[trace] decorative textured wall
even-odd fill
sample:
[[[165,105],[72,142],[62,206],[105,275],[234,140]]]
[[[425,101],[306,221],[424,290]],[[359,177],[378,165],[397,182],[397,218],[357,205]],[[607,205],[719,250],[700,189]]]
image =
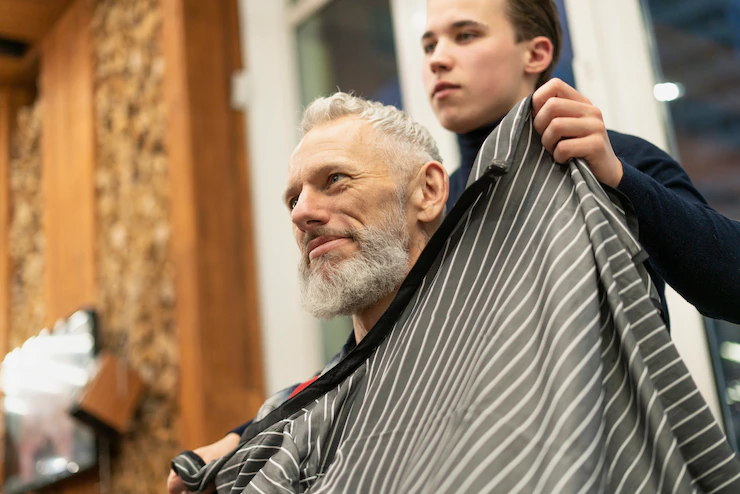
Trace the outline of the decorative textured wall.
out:
[[[11,138],[9,199],[10,209],[9,247],[10,263],[10,300],[9,309],[8,348],[11,349],[21,345],[27,338],[38,333],[43,326],[45,314],[44,307],[44,246],[43,215],[42,172],[40,139],[41,133],[42,105],[38,102],[33,105],[21,109],[18,114],[18,124]]]
[[[147,387],[134,432],[125,438],[114,460],[111,493],[162,493],[172,456],[178,452],[178,344],[174,318],[175,293],[169,245],[170,225],[168,162],[165,146],[166,112],[162,90],[163,60],[161,44],[161,14],[158,0],[100,0],[96,6],[92,28],[95,75],[95,118],[97,147],[96,160],[98,308],[101,314],[103,345],[130,363],[142,375]]]

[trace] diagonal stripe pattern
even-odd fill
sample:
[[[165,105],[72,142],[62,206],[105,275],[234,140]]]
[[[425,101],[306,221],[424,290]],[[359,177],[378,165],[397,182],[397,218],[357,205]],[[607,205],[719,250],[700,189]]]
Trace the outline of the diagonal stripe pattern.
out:
[[[636,241],[636,225],[629,203],[599,185],[581,160],[558,166],[543,148],[532,124],[530,97],[522,101],[490,136],[478,156],[467,189],[404,282],[394,302],[366,338],[335,368],[245,432],[244,442],[229,455],[209,465],[187,451],[173,461],[173,466],[193,491],[215,481],[219,493],[423,493],[496,492],[519,493],[740,493],[740,465],[676,351],[660,316],[655,292],[642,264],[647,256]]]

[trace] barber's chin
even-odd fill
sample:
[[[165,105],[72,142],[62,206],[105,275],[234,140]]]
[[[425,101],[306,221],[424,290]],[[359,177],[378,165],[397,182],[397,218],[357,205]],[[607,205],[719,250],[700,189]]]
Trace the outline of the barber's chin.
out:
[[[473,130],[478,127],[471,120],[460,115],[458,111],[453,111],[453,109],[448,109],[437,112],[437,118],[445,129],[458,134],[464,134]]]

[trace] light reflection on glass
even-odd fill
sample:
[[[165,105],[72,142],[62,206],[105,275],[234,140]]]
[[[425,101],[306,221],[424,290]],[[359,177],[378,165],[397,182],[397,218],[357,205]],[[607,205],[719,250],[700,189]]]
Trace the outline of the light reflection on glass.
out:
[[[64,477],[95,465],[97,453],[93,431],[73,419],[69,413],[82,389],[88,382],[95,360],[94,320],[92,314],[80,310],[65,321],[58,322],[52,332],[45,329],[5,356],[0,369],[0,385],[4,394],[5,429],[7,433],[5,457],[6,480],[2,490],[7,494],[29,491],[47,483]]]

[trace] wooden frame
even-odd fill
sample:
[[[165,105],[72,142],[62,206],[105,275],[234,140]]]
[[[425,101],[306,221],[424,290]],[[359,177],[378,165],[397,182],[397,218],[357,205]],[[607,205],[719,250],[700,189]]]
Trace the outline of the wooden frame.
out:
[[[45,289],[46,325],[50,327],[57,318],[65,317],[84,306],[95,304],[96,297],[95,254],[95,186],[94,182],[95,156],[93,63],[90,34],[92,7],[90,0],[79,0],[70,7],[43,41],[41,58],[40,87],[44,108],[42,127],[42,152],[44,207],[44,224],[46,241],[45,264]]]
[[[166,63],[165,84],[168,112],[168,144],[172,191],[173,255],[176,270],[177,322],[180,338],[182,444],[190,448],[208,444],[222,437],[229,429],[252,417],[263,400],[263,381],[256,294],[256,279],[252,248],[248,190],[243,141],[243,116],[230,109],[230,79],[240,60],[239,41],[235,0],[223,2],[204,2],[200,0],[162,0],[164,48]]]

